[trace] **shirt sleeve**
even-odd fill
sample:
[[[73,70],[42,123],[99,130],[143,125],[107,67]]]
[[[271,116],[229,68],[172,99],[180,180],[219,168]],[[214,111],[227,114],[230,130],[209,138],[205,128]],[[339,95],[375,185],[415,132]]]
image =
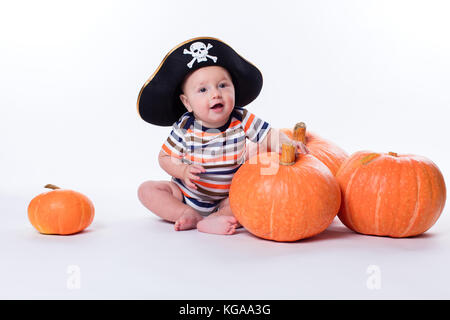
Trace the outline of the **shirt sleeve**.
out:
[[[257,143],[261,142],[266,136],[271,128],[270,124],[259,118],[253,114],[245,110],[243,114],[243,118],[242,123],[246,136],[250,141]]]
[[[184,130],[179,127],[179,122],[177,122],[172,126],[172,130],[170,134],[167,139],[162,146],[162,150],[167,154],[175,157],[181,159],[185,156],[186,148],[186,144],[184,136]]]

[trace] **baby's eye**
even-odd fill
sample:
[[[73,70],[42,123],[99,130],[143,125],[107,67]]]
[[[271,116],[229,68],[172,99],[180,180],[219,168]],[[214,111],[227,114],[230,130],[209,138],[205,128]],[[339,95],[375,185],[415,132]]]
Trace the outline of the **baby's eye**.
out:
[[[225,88],[227,86],[226,83],[221,83],[220,85],[219,83],[219,88]]]
[[[199,92],[203,92],[202,93],[206,92],[206,88],[203,87],[199,89]]]

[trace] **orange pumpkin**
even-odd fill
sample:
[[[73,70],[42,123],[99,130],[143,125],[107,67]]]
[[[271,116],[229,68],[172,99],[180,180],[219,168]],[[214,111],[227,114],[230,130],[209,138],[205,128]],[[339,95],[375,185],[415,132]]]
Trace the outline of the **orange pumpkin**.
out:
[[[444,207],[446,198],[446,189],[443,177],[438,167],[431,161],[424,157],[413,155],[399,155],[395,153],[375,153],[367,151],[361,151],[355,153],[343,163],[336,176],[342,192],[342,205],[338,217],[348,228],[363,234],[396,237],[407,237],[422,234],[435,224]]]
[[[52,185],[44,186],[53,190],[39,195],[32,199],[28,207],[28,217],[31,223],[40,233],[47,234],[55,234],[64,235],[73,234],[82,231],[90,225],[94,217],[94,207],[92,202],[84,195],[78,192],[70,190],[64,190]]]
[[[316,134],[306,130],[306,126],[303,122],[299,122],[293,129],[280,129],[280,131],[286,134],[290,138],[298,141],[302,141],[306,145],[309,150],[310,154],[317,158],[327,166],[334,175],[335,175],[343,162],[348,158],[348,154],[342,149],[332,142],[325,139]]]
[[[261,238],[278,241],[294,241],[313,236],[325,230],[333,220],[338,212],[341,198],[338,183],[328,168],[316,158],[307,154],[298,155],[296,160],[294,147],[284,145],[281,156],[277,153],[273,152],[257,154],[249,159],[242,165],[234,176],[231,185],[229,195],[231,210],[239,222],[251,233]]]

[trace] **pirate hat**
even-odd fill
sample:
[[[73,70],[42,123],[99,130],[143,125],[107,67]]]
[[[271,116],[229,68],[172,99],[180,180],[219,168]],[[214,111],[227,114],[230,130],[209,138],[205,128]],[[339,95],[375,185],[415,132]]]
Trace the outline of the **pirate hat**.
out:
[[[190,72],[206,66],[222,66],[230,73],[235,89],[235,105],[242,107],[253,101],[261,91],[263,81],[261,72],[252,64],[243,58],[221,40],[210,37],[198,37],[186,41],[173,48],[165,57],[157,69],[142,87],[138,97],[137,106],[138,112],[142,119],[150,123],[161,126],[170,126],[184,114],[186,110],[179,97],[181,93],[181,83]]]

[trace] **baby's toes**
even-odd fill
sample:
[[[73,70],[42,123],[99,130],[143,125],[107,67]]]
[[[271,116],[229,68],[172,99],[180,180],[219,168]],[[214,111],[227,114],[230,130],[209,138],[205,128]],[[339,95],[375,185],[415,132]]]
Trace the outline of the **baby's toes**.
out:
[[[235,228],[236,228],[238,223],[237,219],[233,216],[231,216],[229,220],[230,224]]]
[[[189,220],[187,217],[181,216],[175,223],[175,229],[176,231],[180,231],[185,230],[187,226],[188,226],[190,221]]]
[[[226,233],[227,234],[229,235],[234,234],[236,229],[234,225],[231,225],[228,229]]]

